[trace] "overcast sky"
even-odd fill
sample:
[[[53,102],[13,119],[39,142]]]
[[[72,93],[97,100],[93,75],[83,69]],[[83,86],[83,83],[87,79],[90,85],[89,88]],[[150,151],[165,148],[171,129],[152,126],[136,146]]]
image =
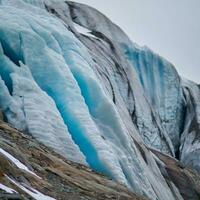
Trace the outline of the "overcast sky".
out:
[[[181,75],[196,82],[200,83],[200,0],[74,0],[94,7],[102,12],[110,18],[114,22],[120,26],[129,36],[132,40],[140,45],[146,45],[156,52],[170,61],[176,66],[176,68]]]

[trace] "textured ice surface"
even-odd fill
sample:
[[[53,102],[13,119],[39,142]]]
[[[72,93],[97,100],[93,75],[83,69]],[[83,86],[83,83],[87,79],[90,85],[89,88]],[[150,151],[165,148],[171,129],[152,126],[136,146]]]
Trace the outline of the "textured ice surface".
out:
[[[27,131],[32,134],[35,138],[44,143],[48,146],[52,147],[58,152],[64,155],[68,158],[77,162],[85,163],[85,159],[83,155],[80,151],[77,145],[75,145],[61,116],[57,109],[57,108],[53,100],[44,92],[40,89],[33,79],[28,68],[25,65],[21,64],[20,68],[17,69],[16,72],[11,74],[13,85],[13,97],[18,103],[22,109],[26,117]]]
[[[92,65],[102,84],[105,85],[105,90],[109,90],[108,93],[111,94],[113,101],[116,101],[116,105],[125,124],[130,127],[130,119],[136,125],[139,130],[142,137],[146,144],[167,153],[172,154],[175,152],[170,139],[166,132],[160,124],[159,119],[153,112],[154,112],[149,103],[144,97],[143,89],[138,80],[137,75],[135,70],[125,58],[124,51],[121,47],[122,42],[126,44],[132,44],[128,37],[124,34],[122,30],[111,22],[101,14],[94,9],[79,4],[69,3],[70,9],[73,20],[77,23],[92,31],[92,34],[99,38],[98,40],[84,38],[79,36],[80,40],[88,47],[95,63]],[[123,117],[126,115],[126,111],[128,111],[128,117]],[[124,106],[127,108],[125,112]],[[85,14],[89,12],[89,15]],[[66,16],[62,16],[63,19]]]
[[[179,145],[180,133],[182,130],[182,90],[179,76],[172,64],[165,60],[165,59],[154,53],[149,49],[145,47],[140,47],[130,41],[123,31],[98,12],[95,10],[88,7],[73,3],[69,3],[72,17],[75,22],[92,31],[93,34],[100,39],[112,43],[113,53],[116,51],[121,55],[121,60],[119,63],[119,56],[117,59],[118,64],[123,63],[124,70],[127,74],[123,76],[118,74],[123,72],[122,70],[115,75],[116,81],[121,93],[131,115],[137,115],[137,119],[132,119],[138,128],[142,137],[146,144],[164,152],[177,151]],[[134,95],[131,95],[131,89],[125,88],[126,75],[134,91]],[[129,63],[127,64],[123,57],[128,59]],[[134,69],[131,73],[130,64]],[[144,94],[142,93],[142,86],[144,89]],[[144,99],[144,95],[146,96],[148,100]],[[93,43],[87,46],[94,45]],[[127,90],[130,93],[127,95]],[[137,101],[133,102],[134,98]],[[172,148],[171,141],[174,147]],[[139,79],[140,83],[136,80]],[[130,96],[134,96],[131,99]]]
[[[193,167],[199,171],[200,171],[200,119],[200,90],[197,84],[196,84],[191,81],[185,80],[184,78],[183,82],[185,101],[186,106],[185,117],[185,124],[181,138],[180,154],[180,158],[183,163],[187,166]]]
[[[182,87],[179,76],[172,65],[162,58],[146,48],[141,48],[131,42],[121,29],[99,12],[87,6],[70,2],[48,0],[0,0],[0,7],[0,107],[9,123],[19,129],[27,132],[40,141],[71,160],[88,165],[92,168],[107,175],[111,178],[126,185],[135,191],[152,199],[167,200],[176,199],[171,189],[162,175],[156,163],[156,158],[146,147],[154,148],[171,155],[178,152],[181,132],[183,128],[182,122],[183,118],[182,110],[185,102],[182,93]],[[180,195],[178,190],[176,195]]]
[[[144,89],[146,95],[150,103],[156,112],[160,116],[161,123],[172,141],[176,151],[178,150],[180,138],[180,134],[182,130],[183,118],[183,108],[182,101],[183,97],[182,92],[182,87],[180,83],[180,78],[173,65],[167,61],[163,58],[156,54],[146,47],[139,47],[133,43],[132,48],[125,45],[123,47],[125,54],[136,70],[140,81]]]
[[[1,109],[3,110],[7,120],[17,128],[21,130],[27,131],[40,141],[51,147],[68,158],[78,162],[85,163],[85,158],[76,145],[72,140],[67,128],[59,112],[58,111],[54,101],[43,91],[39,87],[35,82],[29,70],[25,65],[21,64],[19,60],[24,61],[20,57],[16,57],[14,61],[12,59],[6,51],[16,52],[16,54],[22,53],[18,46],[14,43],[20,43],[21,40],[19,36],[22,32],[17,34],[17,27],[19,30],[21,20],[16,21],[17,17],[12,19],[6,26],[5,20],[9,19],[9,12],[5,16],[4,20],[2,16],[2,24],[0,34],[2,47],[0,53],[0,72],[1,78],[0,83],[1,91],[0,95]],[[15,35],[17,38],[14,37],[9,38],[9,34],[16,27]],[[8,39],[2,39],[7,33]],[[24,30],[26,25],[21,24]],[[12,30],[8,31],[9,25]],[[1,13],[4,9],[1,9]]]

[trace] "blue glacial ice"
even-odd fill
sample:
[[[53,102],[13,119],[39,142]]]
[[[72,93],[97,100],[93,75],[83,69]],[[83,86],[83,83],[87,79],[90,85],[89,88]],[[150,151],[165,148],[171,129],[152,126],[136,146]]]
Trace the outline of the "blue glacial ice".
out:
[[[186,107],[185,116],[184,130],[182,135],[181,136],[180,156],[180,160],[184,163],[184,165],[194,168],[198,171],[200,171],[200,155],[199,157],[200,149],[200,105],[199,101],[200,97],[200,90],[197,84],[191,81],[184,79],[183,78],[182,83],[182,84],[184,88],[184,94]]]
[[[41,90],[35,82],[28,68],[23,64],[19,60],[20,67],[13,65],[11,61],[5,56],[1,54],[1,60],[3,61],[1,67],[1,107],[8,121],[20,130],[27,131],[39,141],[44,143],[48,146],[52,147],[56,151],[64,155],[69,159],[86,164],[85,157],[80,151],[77,145],[74,144],[63,120],[58,111],[54,102],[46,93]],[[12,96],[8,89],[7,85],[12,85]],[[6,68],[7,70],[3,69]]]
[[[173,65],[163,58],[156,54],[146,47],[138,47],[135,43],[130,47],[124,44],[123,48],[126,56],[136,70],[141,84],[150,103],[156,112],[160,117],[163,127],[167,132],[172,141],[176,152],[180,144],[180,134],[182,130],[183,118],[183,105],[182,101],[183,97],[181,82],[180,78]]]

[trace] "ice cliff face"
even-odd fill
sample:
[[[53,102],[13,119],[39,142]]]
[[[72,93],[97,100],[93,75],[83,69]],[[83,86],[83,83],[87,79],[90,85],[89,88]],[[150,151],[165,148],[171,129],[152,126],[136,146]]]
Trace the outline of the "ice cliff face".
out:
[[[125,48],[125,54],[127,58],[132,64],[135,68],[146,95],[152,107],[159,116],[164,129],[165,129],[173,144],[175,152],[177,152],[179,147],[180,135],[184,118],[183,113],[183,105],[182,101],[183,99],[182,91],[182,87],[180,83],[180,78],[172,64],[167,61],[154,53],[149,49],[147,47],[139,48],[136,45],[131,48]]]
[[[200,158],[199,154],[200,150],[200,106],[199,102],[200,98],[200,90],[197,84],[187,80],[183,80],[182,84],[184,89],[185,103],[186,103],[185,116],[184,130],[181,136],[180,156],[180,160],[186,165],[194,168],[198,171],[200,171]]]
[[[71,2],[43,0],[0,0],[0,107],[3,112],[5,119],[15,127],[30,134],[39,141],[50,147],[67,158],[86,165],[124,184],[138,193],[146,196],[151,199],[167,200],[182,199],[180,192],[173,184],[165,179],[158,165],[159,159],[149,148],[156,149],[171,156],[177,156],[185,164],[200,169],[199,146],[199,97],[199,88],[195,83],[183,82],[172,65],[164,59],[157,55],[147,48],[142,48],[131,42],[122,30],[103,15],[94,9],[84,5]]]

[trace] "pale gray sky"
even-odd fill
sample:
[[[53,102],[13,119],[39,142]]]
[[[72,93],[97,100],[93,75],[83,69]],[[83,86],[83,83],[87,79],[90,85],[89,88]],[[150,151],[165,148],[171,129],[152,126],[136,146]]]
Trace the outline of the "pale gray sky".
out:
[[[184,77],[200,83],[200,0],[74,0],[74,1],[87,4],[97,9],[107,15],[110,19],[121,27],[129,36],[132,40],[140,45],[146,45],[173,63],[180,74]]]

